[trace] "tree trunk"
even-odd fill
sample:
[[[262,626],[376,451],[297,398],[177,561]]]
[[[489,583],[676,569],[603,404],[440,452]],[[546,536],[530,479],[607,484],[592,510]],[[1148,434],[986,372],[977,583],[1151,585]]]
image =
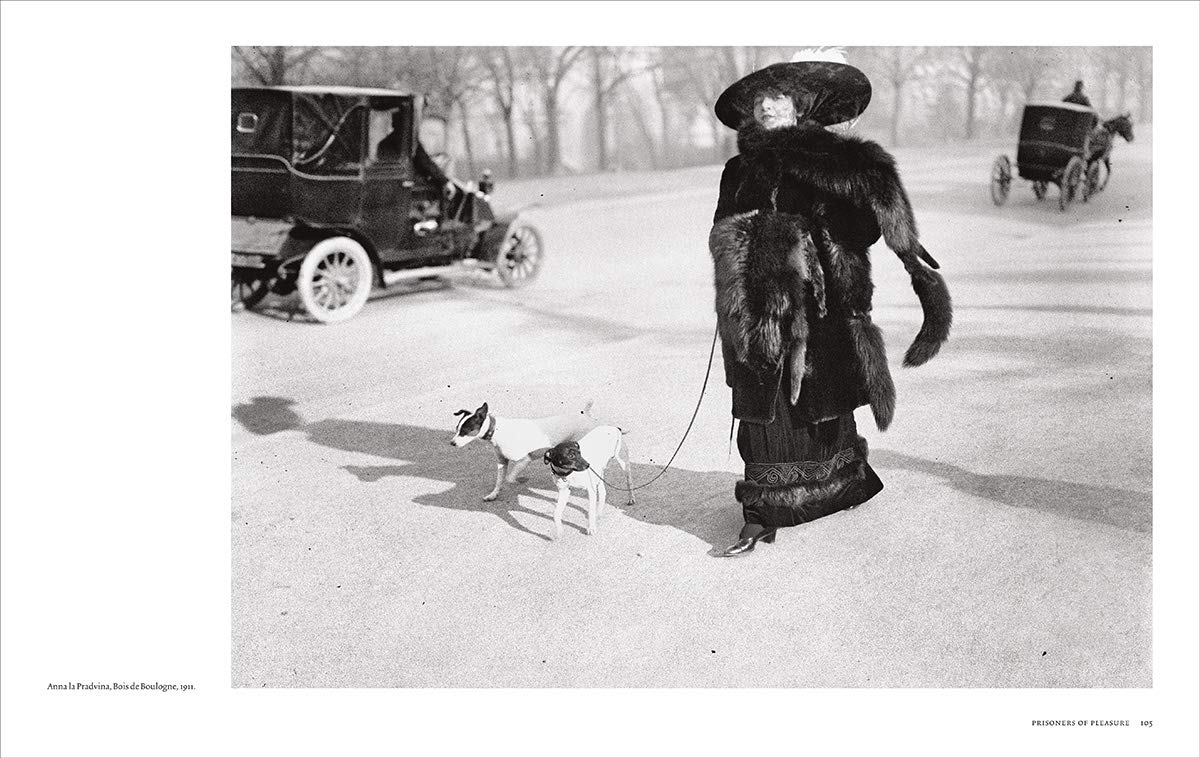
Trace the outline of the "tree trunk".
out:
[[[529,133],[529,138],[533,148],[533,164],[536,174],[544,174],[546,170],[546,158],[543,139],[536,122],[537,118],[533,106],[523,112],[524,121]]]
[[[900,146],[899,128],[902,108],[902,100],[903,82],[893,80],[893,105],[890,132],[890,140],[892,147]]]
[[[268,83],[273,86],[281,85],[285,84],[287,68],[286,61],[286,56],[287,48],[282,46],[278,46],[274,48],[270,57],[270,63],[271,81]]]
[[[971,140],[975,135],[975,115],[978,74],[973,66],[967,83],[966,138]]]
[[[1139,51],[1138,62],[1138,82],[1139,122],[1148,124],[1152,119],[1152,63],[1150,51]]]
[[[594,99],[595,120],[596,128],[597,167],[599,172],[603,172],[607,170],[609,164],[607,146],[607,112],[604,94],[604,86],[600,48],[592,48]]]
[[[672,147],[674,140],[670,115],[670,110],[667,104],[660,99],[660,123],[661,133],[659,149],[661,165],[667,168],[675,168],[675,159]]]
[[[507,141],[508,164],[509,168],[509,178],[514,178],[518,176],[517,148],[515,131],[512,108],[510,108],[502,111]]]
[[[559,125],[559,117],[556,94],[552,93],[545,99],[544,106],[546,122],[546,172],[550,175],[556,174],[561,166],[561,155]]]
[[[455,102],[457,102],[461,119],[461,126],[464,151],[467,164],[467,169],[469,176],[475,177],[477,173],[470,132],[470,118],[466,104],[461,99]]]

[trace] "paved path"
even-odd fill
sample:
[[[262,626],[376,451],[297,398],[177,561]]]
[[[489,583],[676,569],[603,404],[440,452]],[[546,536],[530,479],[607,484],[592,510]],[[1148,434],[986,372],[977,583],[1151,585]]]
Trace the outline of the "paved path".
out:
[[[614,492],[596,537],[583,535],[582,499],[574,498],[564,539],[550,542],[553,486],[542,466],[531,465],[529,482],[490,504],[479,501],[493,479],[492,455],[480,442],[459,451],[448,446],[455,410],[487,402],[502,416],[543,416],[594,397],[597,414],[630,429],[635,483],[649,479],[674,448],[695,404],[712,335],[711,270],[705,247],[720,167],[690,170],[678,191],[657,181],[650,196],[582,198],[536,210],[552,258],[535,288],[513,293],[477,277],[375,298],[354,321],[330,327],[285,320],[286,303],[233,316],[233,683],[240,687],[383,686],[1147,687],[1151,683],[1151,208],[1149,139],[1117,146],[1113,184],[1094,201],[1059,214],[1054,195],[1040,205],[1022,182],[1004,209],[991,206],[986,183],[994,148],[940,162],[929,152],[899,152],[927,248],[941,261],[957,307],[952,339],[938,360],[918,370],[900,369],[898,359],[919,326],[920,310],[901,266],[882,245],[875,247],[876,318],[888,341],[899,397],[896,422],[881,435],[863,412],[858,419],[886,488],[866,506],[788,531],[742,560],[714,560],[707,553],[731,540],[741,519],[731,495],[740,461],[728,455],[729,405],[719,361],[691,437],[671,470],[629,506]]]

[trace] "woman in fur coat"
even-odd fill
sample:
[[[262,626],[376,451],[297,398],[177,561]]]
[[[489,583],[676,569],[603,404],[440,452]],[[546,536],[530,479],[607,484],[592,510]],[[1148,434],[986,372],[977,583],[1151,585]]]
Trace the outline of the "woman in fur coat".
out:
[[[948,335],[951,318],[950,298],[937,264],[919,243],[913,213],[890,154],[873,142],[829,131],[825,126],[853,120],[866,108],[871,92],[870,83],[859,70],[842,63],[810,61],[776,64],[749,75],[730,87],[715,103],[717,117],[738,132],[739,154],[725,164],[711,238],[718,320],[727,380],[732,390],[733,414],[740,422],[737,440],[746,475],[734,488],[746,522],[736,542],[718,555],[726,557],[749,553],[758,541],[773,543],[777,528],[798,525],[865,502],[884,487],[868,462],[866,441],[856,432],[854,409],[868,404],[880,431],[892,421],[896,397],[880,331],[871,321],[872,286],[868,248],[882,236],[907,270],[924,311],[924,323],[904,359],[905,366],[920,366],[935,355]]]

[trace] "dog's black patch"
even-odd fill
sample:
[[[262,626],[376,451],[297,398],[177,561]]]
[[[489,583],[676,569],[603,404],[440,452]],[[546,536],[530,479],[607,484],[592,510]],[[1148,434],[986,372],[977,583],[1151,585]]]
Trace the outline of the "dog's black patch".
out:
[[[455,416],[466,415],[461,421],[455,433],[459,436],[473,436],[478,434],[488,416],[488,406],[486,402],[482,406],[473,413],[463,410],[456,412]]]
[[[578,442],[568,441],[559,444],[547,450],[543,457],[545,463],[560,471],[586,471],[590,466],[582,456]]]

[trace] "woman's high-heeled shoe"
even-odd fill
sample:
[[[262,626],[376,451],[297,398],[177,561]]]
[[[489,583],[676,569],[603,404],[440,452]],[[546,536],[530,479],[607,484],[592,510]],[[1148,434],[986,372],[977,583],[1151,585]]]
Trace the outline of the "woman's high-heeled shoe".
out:
[[[751,537],[740,538],[735,543],[716,555],[715,557],[735,557],[751,551],[755,548],[756,544],[761,541],[766,544],[771,544],[775,541],[776,529],[767,529]]]

